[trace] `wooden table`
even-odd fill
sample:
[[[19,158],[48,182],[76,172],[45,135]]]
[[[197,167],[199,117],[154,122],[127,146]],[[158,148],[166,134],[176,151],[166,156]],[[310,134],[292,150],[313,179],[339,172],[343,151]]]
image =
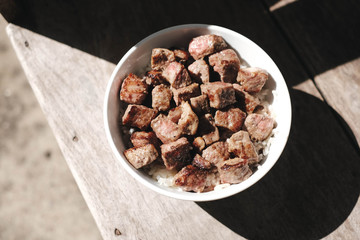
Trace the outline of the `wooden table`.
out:
[[[66,160],[97,224],[104,239],[353,239],[360,239],[360,204],[359,200],[360,180],[360,27],[360,2],[355,0],[283,1],[266,0],[220,1],[117,1],[62,1],[28,0],[19,2],[8,1],[0,10],[10,23],[7,31],[30,83],[53,131]],[[130,47],[153,32],[171,26],[186,23],[204,23],[224,26],[245,35],[260,45],[277,63],[285,78],[290,91],[293,110],[293,121],[288,143],[279,161],[263,179],[246,191],[222,200],[201,203],[176,200],[156,194],[138,183],[124,170],[111,152],[105,136],[102,114],[104,93],[107,82],[117,62]]]

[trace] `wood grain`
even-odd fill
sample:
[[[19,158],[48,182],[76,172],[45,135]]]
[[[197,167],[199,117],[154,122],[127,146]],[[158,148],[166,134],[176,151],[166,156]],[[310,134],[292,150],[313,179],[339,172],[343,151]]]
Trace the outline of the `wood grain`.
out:
[[[98,225],[104,239],[185,239],[240,239],[244,238],[269,239],[287,239],[292,238],[305,239],[330,233],[339,226],[341,227],[330,236],[353,237],[360,234],[358,225],[359,203],[355,205],[358,198],[358,176],[351,171],[358,168],[356,156],[351,150],[339,128],[324,104],[309,95],[291,91],[294,114],[293,124],[288,145],[277,165],[264,179],[248,190],[233,197],[218,201],[203,203],[184,202],[157,195],[135,182],[122,168],[113,156],[106,143],[102,117],[102,106],[106,83],[114,67],[113,64],[27,30],[10,24],[7,30],[33,89],[46,116],[78,185]],[[333,131],[328,137],[322,140],[322,134],[309,135],[316,131],[326,132],[330,127]],[[312,110],[322,114],[315,120],[322,125],[315,125],[312,116],[308,113]],[[347,160],[339,164],[339,150],[343,150]],[[341,140],[339,145],[330,139],[335,135]],[[115,228],[120,231],[122,235],[115,235]],[[323,174],[317,174],[319,168],[323,168]],[[321,222],[312,222],[318,218],[322,218]],[[310,150],[303,152],[305,146]],[[284,177],[287,181],[278,181]],[[341,207],[334,207],[341,203]]]
[[[222,8],[214,1],[177,1],[173,2],[157,0],[144,2],[136,1],[71,1],[67,2],[57,1],[47,4],[42,1],[22,1],[28,11],[14,22],[33,30],[43,36],[11,24],[7,30],[40,104],[46,115],[72,172],[105,239],[215,239],[315,239],[339,236],[344,239],[353,239],[360,235],[359,218],[360,161],[358,151],[353,145],[327,104],[319,100],[320,94],[313,82],[308,80],[339,63],[355,55],[346,49],[344,57],[328,58],[321,54],[329,50],[329,46],[323,47],[324,38],[313,43],[306,27],[313,26],[312,31],[321,31],[321,24],[305,25],[297,20],[308,16],[297,16],[300,12],[295,11],[299,3],[308,7],[308,1],[296,1],[273,11],[275,22],[261,1],[250,0],[240,1],[222,1]],[[232,197],[218,201],[203,203],[182,202],[157,195],[137,184],[118,164],[107,147],[102,120],[102,103],[106,82],[116,62],[132,45],[151,33],[169,26],[193,22],[211,23],[232,29],[243,34],[256,42],[272,57],[282,72],[290,89],[293,112],[293,122],[288,143],[279,161],[263,179],[249,189]],[[309,12],[311,18],[318,19],[317,12],[326,13],[327,8]],[[287,29],[293,30],[290,35],[282,36]],[[291,19],[286,27],[277,25]],[[120,236],[115,235],[115,227],[121,232]]]
[[[104,130],[102,115],[103,100],[106,84],[115,65],[32,32],[14,25],[8,25],[7,31],[14,46],[25,72],[51,127],[73,175],[94,217],[104,239],[222,239],[243,239],[213,218],[193,202],[176,200],[156,194],[138,183],[127,174],[114,157],[107,143]],[[121,232],[121,236],[115,235],[115,227]],[[73,63],[77,63],[75,69]]]

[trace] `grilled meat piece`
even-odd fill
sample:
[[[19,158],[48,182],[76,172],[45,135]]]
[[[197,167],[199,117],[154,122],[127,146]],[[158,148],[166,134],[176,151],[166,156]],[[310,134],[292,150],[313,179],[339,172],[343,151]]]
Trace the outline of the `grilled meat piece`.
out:
[[[184,102],[181,106],[182,110],[181,118],[179,120],[178,124],[181,129],[183,134],[191,135],[195,135],[195,132],[196,134],[198,128],[199,120],[197,116],[192,110],[190,105],[188,102]]]
[[[209,68],[209,67],[206,62],[202,59],[198,60],[197,60],[190,65],[188,67],[188,71],[192,79],[199,83],[206,83],[210,81]]]
[[[204,149],[202,153],[202,157],[211,163],[216,166],[220,166],[225,160],[229,159],[230,155],[229,151],[228,150],[228,145],[226,142],[220,141],[215,143],[214,143],[205,149]]]
[[[182,107],[180,106],[182,105],[178,106],[169,110],[167,117],[169,119],[175,123],[177,124],[179,120],[181,117],[182,111]]]
[[[211,54],[222,50],[226,48],[227,48],[227,44],[221,36],[213,35],[203,35],[192,39],[189,45],[189,46],[188,50],[191,56],[196,60],[197,60]]]
[[[263,115],[254,113],[249,115],[248,115],[246,119],[245,120],[245,126],[250,135],[252,140],[262,141],[268,138],[270,135],[274,126],[274,120],[270,117]]]
[[[185,191],[203,192],[206,186],[207,181],[208,171],[201,169],[191,165],[187,165],[178,172],[174,177],[174,184],[179,187]]]
[[[155,133],[158,138],[164,143],[168,143],[176,140],[180,138],[182,131],[180,127],[179,126],[164,115],[163,114],[159,114],[156,118],[151,121],[151,127]]]
[[[237,82],[239,82],[242,86],[246,92],[252,93],[256,93],[260,92],[262,88],[265,84],[268,79],[269,75],[268,75],[267,71],[264,70],[260,68],[254,67],[251,67],[247,68],[240,68],[238,72],[237,78]]]
[[[201,169],[206,169],[208,170],[212,168],[213,166],[209,161],[205,159],[201,156],[198,154],[197,153],[193,159],[192,164],[193,165]]]
[[[158,110],[159,111],[164,111],[169,110],[172,97],[172,92],[169,87],[166,86],[162,84],[161,85],[157,85],[152,91],[152,106],[153,108]]]
[[[225,111],[221,110],[217,110],[215,114],[215,122],[216,126],[222,127],[230,130],[234,132],[236,132],[240,130],[246,117],[246,113],[245,113],[238,108],[231,108]]]
[[[187,165],[192,161],[191,155],[190,154],[191,146],[187,139],[183,137],[175,141],[168,143],[166,143],[160,146],[161,150],[161,155],[165,165],[168,170],[175,169],[173,168],[178,169],[178,170]]]
[[[190,56],[189,52],[188,52],[184,50],[179,49],[176,49],[172,51],[174,52],[176,61],[184,65],[186,64],[190,57]]]
[[[157,159],[159,155],[158,152],[153,144],[146,144],[146,145],[139,147],[135,147],[128,149],[124,151],[124,154],[127,160],[137,169],[149,164]]]
[[[141,104],[144,100],[146,97],[148,93],[148,85],[140,78],[131,72],[124,80],[122,83],[120,94],[120,100],[130,104]]]
[[[164,70],[162,76],[169,82],[171,86],[172,87],[176,89],[188,86],[192,83],[192,81],[188,72],[185,67],[181,63],[175,62],[171,62]]]
[[[236,97],[239,103],[244,110],[249,114],[253,112],[260,103],[260,100],[256,97],[252,95],[245,91],[244,90],[242,86],[238,84],[233,84],[233,87],[235,90]]]
[[[130,140],[134,147],[140,147],[144,146],[148,144],[153,144],[158,150],[160,146],[160,145],[159,141],[154,132],[136,131],[138,132],[135,132],[131,135]]]
[[[211,82],[209,83],[204,84],[200,85],[202,94],[206,94],[208,96],[210,104],[210,107],[218,109],[221,109],[236,102],[235,91],[232,85],[233,84],[221,82]]]
[[[242,159],[247,159],[248,163],[251,164],[258,163],[259,159],[258,155],[253,144],[250,139],[248,132],[242,130],[235,133],[231,136],[227,142],[228,142],[228,146],[229,152],[231,152]]]
[[[235,51],[232,49],[227,49],[209,56],[209,64],[213,67],[214,71],[218,72],[220,76],[221,81],[223,82],[232,83],[236,82],[236,81],[240,67],[240,60],[237,55]]]
[[[142,105],[135,105],[129,104],[131,105],[128,105],[126,110],[122,118],[122,121],[124,125],[126,125],[139,128],[139,129],[144,130],[148,127],[153,118],[157,115],[157,111],[151,108],[146,107]]]
[[[206,145],[205,140],[201,137],[196,137],[193,141],[193,143],[192,144],[195,149],[199,152],[200,152],[204,149]]]
[[[251,176],[252,172],[247,163],[247,160],[239,158],[233,158],[235,159],[230,159],[226,161],[225,161],[220,165],[218,169],[220,176],[221,183],[227,183],[234,184],[239,183],[245,180]]]
[[[154,70],[159,70],[161,71],[165,69],[171,62],[175,61],[175,56],[173,51],[163,48],[155,48],[152,50],[151,61],[151,68]]]
[[[145,80],[148,85],[156,86],[157,85],[164,84],[168,84],[168,83],[164,77],[162,75],[162,71],[158,70],[151,70],[147,72],[146,71],[146,75]]]
[[[192,84],[188,86],[176,89],[172,89],[174,97],[174,102],[175,100],[176,105],[180,105],[183,102],[190,100],[190,98],[195,97],[200,95],[200,93],[199,84],[195,83]]]
[[[208,99],[207,95],[201,95],[199,96],[190,98],[190,103],[193,110],[196,114],[200,115],[211,112],[210,111],[210,108]]]

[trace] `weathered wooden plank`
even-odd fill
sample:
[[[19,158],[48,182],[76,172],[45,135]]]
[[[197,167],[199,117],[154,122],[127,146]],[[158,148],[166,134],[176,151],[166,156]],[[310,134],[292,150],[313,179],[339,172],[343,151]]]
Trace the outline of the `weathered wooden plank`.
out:
[[[359,123],[360,115],[360,58],[354,60],[322,73],[315,76],[315,81],[318,88],[319,88],[329,104],[343,117],[353,132],[359,146],[360,146],[360,121]]]
[[[193,202],[181,201],[158,195],[139,184],[127,174],[114,157],[107,143],[103,125],[102,113],[103,99],[107,82],[114,67],[113,64],[29,31],[14,25],[9,25],[7,30],[14,47],[42,109],[46,116],[73,175],[94,217],[104,239],[119,239],[115,232],[116,227],[121,233],[121,239],[219,239],[223,238],[232,239],[242,238],[209,215]]]
[[[357,104],[360,100],[360,82],[359,67],[360,47],[359,43],[360,33],[360,19],[358,16],[360,9],[360,5],[359,1],[296,1],[279,8],[272,7],[288,1],[278,1],[275,5],[273,0],[265,0],[272,13],[286,36],[292,44],[293,48],[316,83],[318,88],[331,107],[343,118],[350,128],[357,141],[357,145],[360,146],[360,129],[358,121],[360,118],[360,108]]]
[[[355,205],[359,195],[359,161],[359,157],[326,104],[311,95],[296,91],[291,91],[293,110],[293,123],[288,145],[279,161],[270,173],[261,181],[246,191],[233,197],[219,201],[197,204],[223,224],[242,236],[251,239],[312,239],[321,238],[332,232],[346,220]],[[306,81],[309,77],[266,11],[260,1],[221,1],[222,7],[216,1],[145,1],[94,1],[90,3],[82,1],[47,3],[27,0],[28,12],[19,20],[19,24],[93,55],[115,63],[130,46],[154,31],[177,24],[199,22],[216,24],[238,31],[256,42],[268,52],[278,65],[283,73],[289,87],[295,86],[316,96],[320,96],[312,82]],[[81,89],[82,82],[99,81],[104,85],[109,72],[102,69],[89,71],[91,65],[78,63],[89,56],[79,51],[64,57],[61,51],[51,46],[40,46],[48,50],[46,54],[30,54],[28,49],[21,45],[24,39],[20,33],[17,44],[29,76],[38,80],[30,80],[34,84],[52,89],[58,85],[53,86],[43,79],[48,78],[52,81],[63,81],[62,71],[76,82],[65,81],[61,95],[56,97],[38,90],[37,94],[42,106],[48,110],[55,134],[65,139],[61,145],[76,178],[103,234],[113,234],[115,222],[121,231],[126,229],[123,236],[130,233],[136,238],[151,238],[161,225],[171,219],[186,221],[189,210],[181,204],[175,207],[171,204],[178,202],[170,199],[164,208],[171,217],[163,219],[164,215],[152,216],[153,211],[145,209],[145,204],[160,206],[151,202],[156,196],[145,189],[142,196],[137,190],[142,188],[136,185],[111,156],[99,166],[94,166],[105,156],[109,156],[106,146],[97,146],[91,141],[103,133],[98,128],[102,121],[86,119],[85,126],[70,122],[78,115],[89,116],[86,112],[100,107],[87,104],[95,101],[98,105],[100,100],[94,100],[92,94],[85,97],[72,96],[80,105],[57,99],[76,94],[72,88]],[[135,215],[136,211],[125,202],[124,207],[111,205],[116,201],[132,195],[140,194],[140,199],[129,198],[141,206],[142,214],[156,219],[148,223],[146,217]],[[203,229],[202,225],[210,225],[213,220],[201,221],[205,213],[200,211],[199,216],[193,221],[198,220],[201,224],[192,221],[181,226],[185,228],[194,223],[193,227]],[[165,230],[162,236],[174,238],[186,231],[175,226],[175,230]],[[85,178],[89,172],[98,177],[113,172],[110,176],[106,175],[100,184]],[[91,156],[87,154],[85,164],[78,158],[78,154],[91,150]],[[83,86],[90,94],[98,83],[92,82]],[[227,229],[220,238],[231,237],[233,233]],[[135,223],[139,223],[138,232],[133,228],[125,228]],[[72,62],[71,67],[64,70],[63,62]],[[70,142],[75,133],[79,140],[76,144]],[[91,136],[87,136],[89,126],[95,129]],[[66,121],[62,123],[57,117],[65,114]],[[97,194],[105,192],[110,196],[105,199]],[[133,184],[136,188],[125,191],[121,191]],[[178,216],[174,216],[176,212],[175,208],[182,209]],[[104,93],[96,93],[96,99],[100,99]],[[56,113],[50,106],[60,106]],[[155,222],[155,230],[147,225]],[[52,73],[54,65],[61,67]],[[192,238],[200,237],[196,230]],[[127,223],[123,222],[121,216],[126,216]],[[143,195],[148,195],[150,199],[143,199]],[[125,175],[128,182],[122,182]],[[74,112],[75,105],[79,112]],[[47,39],[46,44],[53,43]],[[101,81],[99,75],[105,76]],[[344,159],[340,164],[339,159]]]

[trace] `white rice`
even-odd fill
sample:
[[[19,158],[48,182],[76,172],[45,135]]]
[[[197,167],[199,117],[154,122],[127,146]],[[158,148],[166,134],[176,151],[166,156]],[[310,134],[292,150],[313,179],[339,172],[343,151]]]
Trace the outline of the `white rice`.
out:
[[[164,165],[156,164],[152,164],[148,173],[151,177],[159,183],[159,185],[166,186],[171,187],[169,186],[174,186],[173,180],[174,182],[174,177],[177,172],[176,170],[167,170],[165,166]]]
[[[228,183],[224,183],[226,184],[220,184],[215,186],[214,191],[220,191],[230,186],[230,184]]]

